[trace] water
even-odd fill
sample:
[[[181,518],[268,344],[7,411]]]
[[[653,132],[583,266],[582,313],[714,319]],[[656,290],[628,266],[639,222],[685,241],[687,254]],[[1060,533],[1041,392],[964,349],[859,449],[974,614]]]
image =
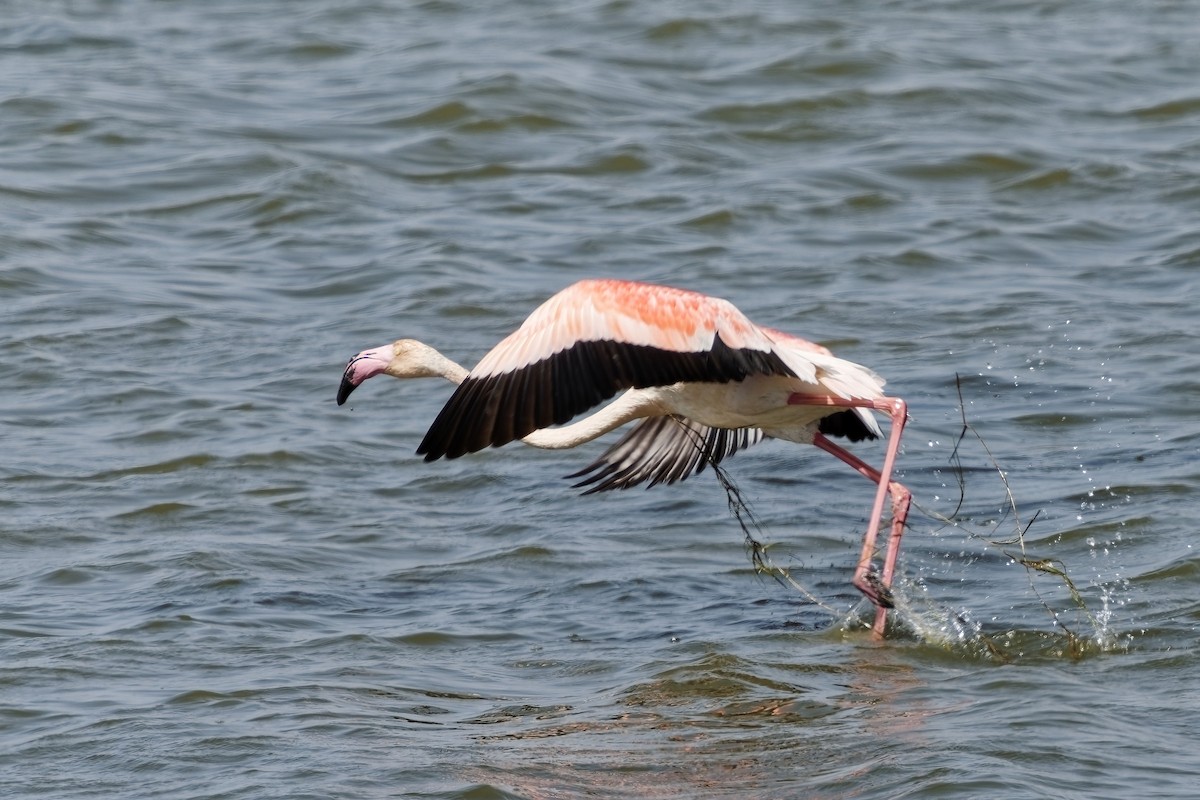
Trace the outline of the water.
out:
[[[0,23],[0,411],[4,448],[0,510],[0,790],[6,798],[1147,797],[1194,795],[1200,566],[1193,535],[1200,425],[1196,419],[1200,172],[1197,18],[1190,3],[935,2],[764,4],[748,10],[715,3],[82,2],[8,3]],[[813,338],[883,373],[914,414],[899,465],[920,506],[905,539],[896,620],[883,644],[862,630],[871,613],[847,584],[873,487],[818,451],[770,442],[729,460],[727,468],[756,514],[770,556],[801,588],[755,574],[722,490],[708,472],[680,486],[579,499],[562,479],[601,451],[546,453],[516,447],[428,466],[411,453],[450,389],[436,382],[371,381],[340,409],[332,401],[344,361],[357,350],[411,335],[471,364],[552,292],[586,275],[649,279],[729,297],[754,319]],[[1024,556],[1066,572],[1080,602],[1057,575],[1022,567],[1014,533],[1026,527]],[[855,447],[876,462],[882,446]]]

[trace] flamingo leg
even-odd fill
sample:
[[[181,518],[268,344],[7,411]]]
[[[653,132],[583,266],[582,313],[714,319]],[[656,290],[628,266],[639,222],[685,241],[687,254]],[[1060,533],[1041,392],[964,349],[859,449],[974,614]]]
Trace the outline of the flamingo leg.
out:
[[[877,483],[878,487],[853,582],[878,608],[872,629],[876,637],[881,637],[885,628],[887,608],[892,607],[890,587],[893,579],[900,541],[911,501],[911,492],[904,486],[890,479],[904,426],[907,420],[907,406],[904,400],[896,398],[882,398],[871,400],[792,394],[787,403],[797,405],[825,405],[850,408],[861,407],[888,413],[892,422],[882,469],[876,470],[857,457],[818,434],[813,438],[815,445],[838,458],[866,477]],[[892,528],[885,549],[885,559],[882,575],[876,575],[870,567],[881,522],[884,501],[889,492],[892,496],[893,510]]]
[[[900,543],[911,501],[911,492],[903,485],[895,481],[889,481],[887,486],[892,498],[892,522],[890,534],[886,545],[884,567],[879,580],[883,587],[890,587],[893,579]],[[832,442],[819,432],[814,438],[813,445],[833,455],[869,479],[878,484],[882,479],[880,472],[848,451]],[[880,605],[877,609],[875,624],[873,628],[877,634],[882,634],[887,610]],[[860,560],[860,568],[865,563],[869,569],[870,547],[864,555],[865,562]]]

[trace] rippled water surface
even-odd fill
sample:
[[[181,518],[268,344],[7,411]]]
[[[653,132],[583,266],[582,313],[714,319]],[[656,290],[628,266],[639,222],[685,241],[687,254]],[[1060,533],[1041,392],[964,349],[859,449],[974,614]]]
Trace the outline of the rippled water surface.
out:
[[[99,2],[11,2],[0,19],[0,424],[0,793],[7,798],[596,798],[1194,797],[1198,779],[1200,573],[1193,515],[1199,481],[1200,18],[1191,2],[817,3]],[[725,464],[760,526],[754,533],[792,583],[757,574],[711,470],[679,485],[580,498],[563,478],[604,449],[544,453],[518,446],[426,465],[412,451],[451,388],[443,382],[372,380],[339,409],[332,400],[347,357],[401,336],[420,338],[470,365],[552,292],[589,275],[653,280],[727,297],[758,321],[807,336],[881,372],[913,413],[899,467],[916,500],[896,585],[900,606],[882,643],[863,630],[871,610],[848,583],[874,487],[816,449],[765,442]],[[877,463],[883,446],[864,442],[854,451]]]

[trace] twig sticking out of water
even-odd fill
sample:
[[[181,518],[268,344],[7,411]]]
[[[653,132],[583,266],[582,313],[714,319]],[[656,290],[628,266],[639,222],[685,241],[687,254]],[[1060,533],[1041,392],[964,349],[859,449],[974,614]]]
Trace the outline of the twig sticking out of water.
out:
[[[1025,567],[1031,589],[1056,625],[1063,630],[1068,642],[1069,653],[1074,657],[1081,656],[1084,649],[1082,641],[1063,621],[1059,613],[1053,609],[1040,592],[1034,579],[1035,573],[1047,574],[1058,578],[1067,589],[1075,605],[1087,618],[1093,627],[1098,629],[1101,625],[1088,608],[1081,594],[1067,573],[1065,564],[1059,560],[1034,558],[1027,553],[1024,536],[1041,514],[1040,508],[1027,523],[1022,525],[1020,512],[1006,473],[997,460],[982,436],[967,420],[960,376],[956,374],[956,387],[958,395],[962,427],[949,460],[955,468],[960,495],[954,511],[948,516],[923,508],[922,512],[951,526],[962,527],[956,518],[965,501],[966,485],[965,472],[959,454],[960,447],[969,432],[979,442],[1005,489],[1008,506],[1003,517],[1011,515],[1014,521],[1016,532],[1012,539],[1002,540],[992,539],[968,530],[968,535],[998,548],[1009,558]],[[995,643],[984,637],[986,645],[995,652]],[[1011,552],[1004,548],[1016,545],[1020,552]]]
[[[758,574],[767,574],[782,585],[788,585],[819,607],[835,616],[839,615],[838,611],[822,601],[814,594],[794,579],[788,569],[775,565],[767,551],[769,546],[754,534],[762,534],[761,526],[737,485],[724,468],[714,460],[705,448],[703,439],[694,431],[685,427],[697,447],[701,452],[727,495],[727,506],[743,531],[746,547],[755,570]]]
[[[710,464],[727,495],[727,505],[743,530],[747,548],[756,571],[770,576],[782,585],[788,585],[805,596],[808,600],[834,616],[839,615],[838,611],[820,600],[817,596],[797,582],[792,576],[789,570],[774,563],[767,552],[767,545],[755,537],[752,531],[761,533],[761,527],[738,487],[723,467],[716,464]]]

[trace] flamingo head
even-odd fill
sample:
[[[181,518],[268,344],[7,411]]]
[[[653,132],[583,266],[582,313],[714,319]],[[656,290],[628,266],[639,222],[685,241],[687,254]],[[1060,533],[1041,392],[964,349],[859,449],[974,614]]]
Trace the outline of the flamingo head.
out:
[[[431,347],[413,339],[400,339],[391,344],[362,351],[351,359],[345,368],[337,394],[337,405],[343,405],[351,392],[367,379],[379,374],[386,374],[396,378],[441,377],[450,377],[450,371],[460,369]]]

